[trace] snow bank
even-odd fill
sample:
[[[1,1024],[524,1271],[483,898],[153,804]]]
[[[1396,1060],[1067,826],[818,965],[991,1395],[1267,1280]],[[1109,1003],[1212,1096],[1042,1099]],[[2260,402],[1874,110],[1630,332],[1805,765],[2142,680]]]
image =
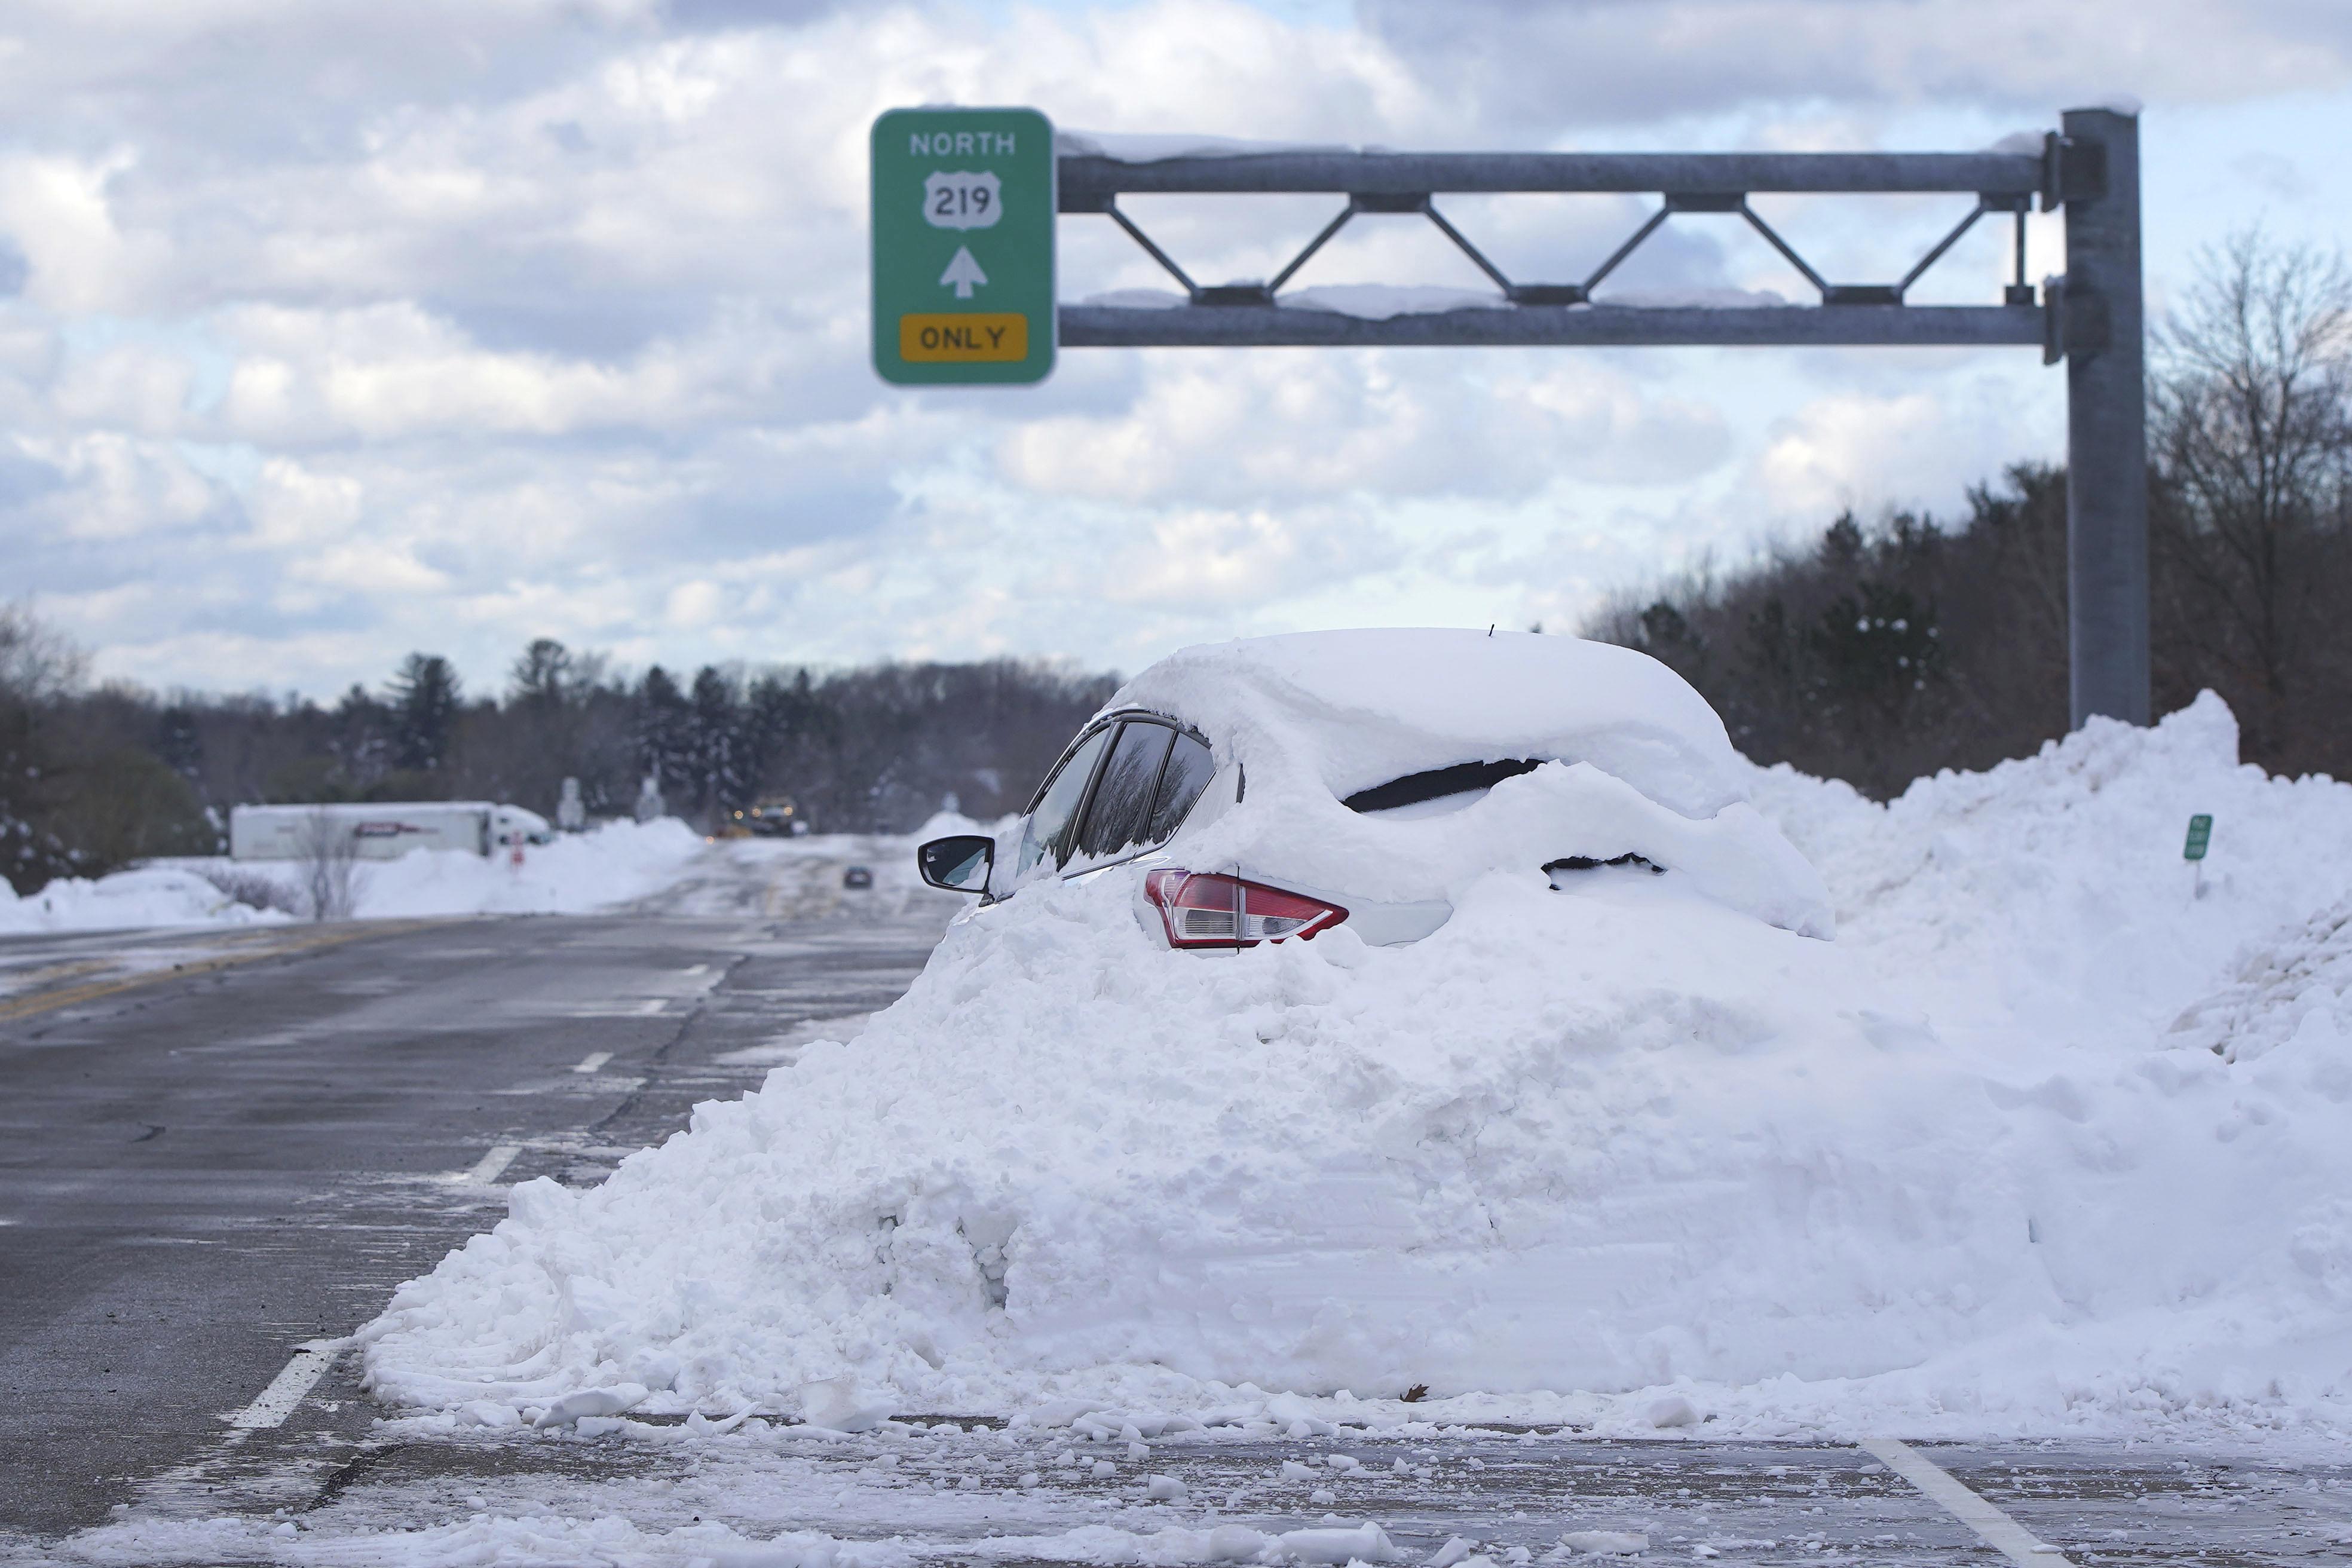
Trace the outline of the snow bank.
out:
[[[673,884],[707,842],[674,818],[647,824],[616,823],[526,849],[524,865],[515,868],[503,849],[490,858],[460,851],[416,851],[392,861],[361,861],[353,872],[359,919],[479,913],[580,913],[638,899]],[[212,867],[275,885],[284,908],[304,908],[303,869],[289,862],[215,859],[179,859],[89,879],[60,879],[20,898],[0,882],[0,933],[189,925],[227,925],[287,921],[283,909],[257,909],[219,889],[201,873]]]
[[[2352,788],[2236,766],[2234,725],[2210,697],[2149,732],[2103,722],[2021,763],[1925,781],[1887,808],[1785,770],[1751,770],[1755,796],[1825,873],[1843,935],[1825,944],[1742,917],[1666,879],[1603,870],[1557,894],[1531,871],[1487,877],[1434,937],[1405,949],[1368,949],[1342,925],[1315,941],[1209,959],[1152,949],[1116,885],[1033,889],[951,931],[914,988],[850,1043],[815,1043],[745,1100],[699,1107],[691,1129],[581,1193],[541,1179],[515,1189],[508,1219],[405,1288],[363,1335],[371,1384],[386,1399],[527,1420],[578,1389],[644,1384],[649,1408],[800,1412],[854,1385],[903,1409],[1012,1410],[1065,1422],[1097,1407],[1308,1415],[1291,1390],[1360,1408],[1427,1383],[1444,1411],[1763,1433],[2141,1431],[2169,1423],[2352,1430],[2352,1058],[2340,916],[2352,847]],[[2207,898],[2192,898],[2179,837],[2192,809],[2217,816]]]
[[[156,867],[117,872],[94,879],[68,878],[54,879],[37,892],[19,896],[5,882],[0,882],[0,934],[189,925],[235,925],[284,921],[289,917],[278,911],[255,909],[223,891],[192,870],[175,867]]]
[[[394,861],[364,863],[360,871],[359,915],[371,918],[473,913],[582,913],[637,899],[670,885],[708,846],[705,839],[674,817],[648,823],[611,822],[589,833],[560,836],[549,845],[526,847],[523,865],[513,866],[503,849],[488,858],[459,851],[416,851]]]

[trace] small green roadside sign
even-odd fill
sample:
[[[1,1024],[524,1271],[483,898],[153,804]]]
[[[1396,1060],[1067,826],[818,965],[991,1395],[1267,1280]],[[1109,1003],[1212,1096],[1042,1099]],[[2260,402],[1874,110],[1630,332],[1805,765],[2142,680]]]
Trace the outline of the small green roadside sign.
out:
[[[2192,815],[2189,820],[2184,849],[2184,858],[2190,861],[2201,861],[2206,856],[2210,841],[2212,821],[2211,816],[2205,814]]]
[[[888,110],[874,123],[871,145],[872,327],[874,363],[884,380],[905,384],[1035,383],[1051,373],[1056,348],[1055,305],[1055,163],[1051,123],[1034,109],[939,109]]]

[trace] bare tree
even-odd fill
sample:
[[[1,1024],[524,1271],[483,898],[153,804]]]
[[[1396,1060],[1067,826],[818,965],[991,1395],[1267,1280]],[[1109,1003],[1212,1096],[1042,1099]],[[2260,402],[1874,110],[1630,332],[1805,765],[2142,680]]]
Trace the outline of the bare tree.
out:
[[[321,809],[313,812],[306,822],[302,837],[300,864],[307,910],[313,921],[346,921],[353,916],[361,886],[356,837],[351,826],[336,820],[328,811]]]
[[[2352,275],[2339,254],[2273,243],[2257,230],[2242,233],[2205,256],[2200,276],[2159,331],[2151,395],[2151,459],[2156,471],[2156,536],[2165,592],[2199,668],[2220,674],[2255,756],[2274,753],[2311,693],[2315,642],[2329,636],[2345,579],[2347,497],[2352,497]]]
[[[52,702],[79,689],[87,675],[87,657],[68,639],[35,617],[28,601],[0,604],[0,696],[28,703]]]

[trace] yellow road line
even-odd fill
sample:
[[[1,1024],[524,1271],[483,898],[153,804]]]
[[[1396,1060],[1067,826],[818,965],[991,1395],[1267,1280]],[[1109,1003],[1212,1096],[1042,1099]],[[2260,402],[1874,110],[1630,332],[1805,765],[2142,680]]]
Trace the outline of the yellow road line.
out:
[[[414,920],[339,927],[263,948],[247,943],[236,952],[185,962],[136,974],[0,1001],[0,1023],[102,998],[152,984],[185,978],[258,960],[318,950],[371,937],[393,935],[456,922],[446,920]]]

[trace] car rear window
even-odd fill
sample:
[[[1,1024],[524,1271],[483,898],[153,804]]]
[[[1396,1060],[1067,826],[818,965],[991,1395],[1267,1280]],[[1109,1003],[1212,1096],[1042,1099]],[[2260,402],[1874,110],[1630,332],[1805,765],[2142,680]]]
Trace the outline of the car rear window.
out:
[[[1209,747],[1192,736],[1178,733],[1161,773],[1152,805],[1145,843],[1156,845],[1165,842],[1181,824],[1206,786],[1215,769]]]
[[[1085,858],[1111,855],[1129,846],[1157,841],[1147,838],[1155,796],[1155,788],[1175,732],[1166,725],[1144,721],[1129,721],[1123,727],[1101,774],[1078,841],[1078,856]]]
[[[1408,774],[1346,797],[1342,804],[1360,814],[1391,810],[1473,791],[1487,789],[1507,778],[1528,773],[1542,765],[1540,760],[1513,760],[1469,763]]]

